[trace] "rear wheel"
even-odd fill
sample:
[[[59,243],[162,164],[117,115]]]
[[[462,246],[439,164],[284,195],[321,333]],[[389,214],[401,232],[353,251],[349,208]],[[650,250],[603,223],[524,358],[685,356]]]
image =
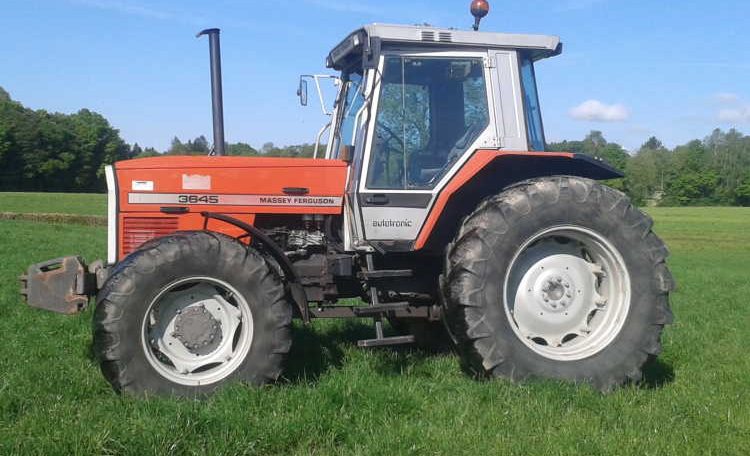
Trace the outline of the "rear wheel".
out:
[[[210,232],[186,232],[163,238],[140,249],[124,260],[99,293],[94,320],[94,349],[104,374],[117,391],[140,394],[150,393],[191,396],[209,393],[225,383],[237,381],[258,385],[274,380],[280,375],[283,361],[291,346],[290,329],[292,310],[286,299],[283,285],[263,257],[229,237]]]
[[[529,377],[544,377],[590,383],[604,391],[622,383],[641,380],[643,363],[661,351],[660,338],[663,326],[673,320],[668,305],[668,293],[674,286],[665,264],[667,249],[652,231],[650,218],[634,207],[622,193],[587,179],[567,177],[537,179],[521,183],[486,201],[466,219],[455,241],[449,248],[444,283],[447,322],[459,344],[466,366],[476,374],[508,377],[519,380]]]

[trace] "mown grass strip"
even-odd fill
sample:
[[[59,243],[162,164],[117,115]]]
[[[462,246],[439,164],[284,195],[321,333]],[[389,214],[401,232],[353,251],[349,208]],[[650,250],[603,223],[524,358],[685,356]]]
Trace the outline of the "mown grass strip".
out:
[[[26,213],[4,212],[0,212],[0,220],[15,220],[36,222],[49,223],[57,223],[90,226],[107,226],[107,217],[88,215],[65,214],[53,213]]]

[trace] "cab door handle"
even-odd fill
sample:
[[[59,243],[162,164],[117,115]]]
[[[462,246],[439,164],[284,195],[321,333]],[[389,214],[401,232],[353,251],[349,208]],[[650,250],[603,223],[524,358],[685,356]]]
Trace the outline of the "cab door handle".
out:
[[[375,195],[371,195],[367,196],[365,200],[367,204],[380,205],[385,205],[389,203],[389,199],[387,195],[383,194],[373,194]]]

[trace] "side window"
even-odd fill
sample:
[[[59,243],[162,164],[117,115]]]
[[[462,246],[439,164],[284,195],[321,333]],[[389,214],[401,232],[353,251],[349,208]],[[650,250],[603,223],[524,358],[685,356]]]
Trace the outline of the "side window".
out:
[[[341,157],[343,147],[353,147],[356,141],[355,134],[356,127],[355,123],[356,117],[364,102],[362,92],[362,75],[355,73],[347,74],[346,91],[346,96],[343,109],[341,113],[341,122],[337,137],[336,149],[334,153],[333,158]]]
[[[523,91],[525,116],[528,132],[528,143],[532,151],[545,151],[545,143],[540,106],[539,102],[533,61],[527,56],[521,57],[521,80]]]
[[[381,87],[380,100],[376,120],[375,136],[367,179],[367,187],[371,189],[432,189],[453,163],[463,155],[489,124],[489,119],[483,61],[478,58],[420,58],[392,56],[386,58]]]

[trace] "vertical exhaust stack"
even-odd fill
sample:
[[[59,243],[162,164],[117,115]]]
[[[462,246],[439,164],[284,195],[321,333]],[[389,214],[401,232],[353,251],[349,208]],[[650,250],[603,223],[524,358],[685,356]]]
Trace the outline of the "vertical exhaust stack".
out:
[[[224,126],[223,111],[223,96],[221,66],[220,37],[220,29],[216,28],[206,29],[197,34],[197,38],[205,35],[209,36],[211,74],[212,100],[213,126],[213,151],[214,155],[221,156],[225,154]]]

